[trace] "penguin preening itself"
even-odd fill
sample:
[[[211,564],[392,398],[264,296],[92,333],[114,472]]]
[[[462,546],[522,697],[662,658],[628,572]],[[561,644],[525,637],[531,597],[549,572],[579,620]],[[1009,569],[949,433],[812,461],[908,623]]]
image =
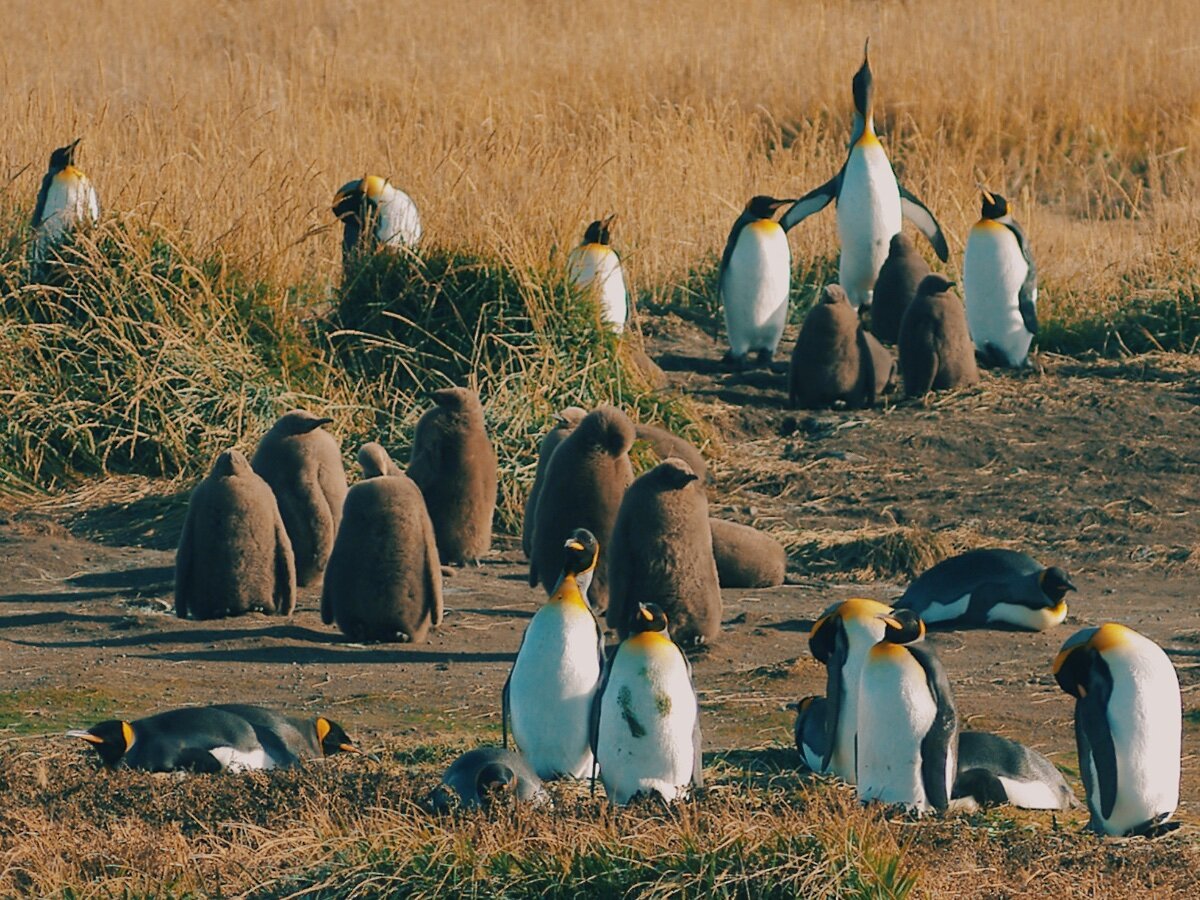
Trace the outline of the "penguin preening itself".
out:
[[[94,224],[98,221],[100,212],[97,194],[91,182],[84,173],[75,166],[75,153],[82,138],[78,138],[72,143],[54,150],[50,156],[48,169],[41,183],[32,220],[34,235],[32,258],[35,277],[40,277],[53,251],[77,226]]]
[[[949,806],[957,765],[958,723],[952,692],[941,662],[931,648],[920,643],[926,631],[919,617],[907,609],[880,616],[886,625],[883,638],[868,651],[860,674],[857,716],[857,791],[862,802],[877,800],[887,804],[901,804],[918,812],[944,812]]]
[[[359,252],[373,250],[378,247],[415,249],[421,238],[422,230],[416,205],[408,195],[380,176],[369,175],[342,185],[334,197],[332,211],[343,224],[343,262],[348,265]]]
[[[629,637],[621,642],[609,663],[593,707],[592,748],[609,801],[623,806],[638,795],[656,795],[668,803],[703,785],[701,735],[698,699],[692,681],[691,667],[679,646],[669,637],[666,614],[654,604],[639,604]]]
[[[922,280],[912,301],[908,304],[899,328],[898,343],[900,367],[905,393],[912,397],[921,397],[933,390],[946,390],[976,383],[979,379],[973,346],[962,303],[950,291],[953,283],[940,274],[930,274]]]
[[[287,616],[293,612],[296,600],[296,573],[292,547],[271,488],[253,469],[239,450],[221,452],[208,476],[192,492],[175,559],[175,613],[181,618],[211,619],[257,611]]]
[[[960,731],[958,738],[957,770],[952,793],[952,800],[970,798],[981,806],[1007,804],[1026,809],[1067,810],[1080,807],[1079,802],[1059,771],[1044,755],[1015,741],[988,732]]]
[[[813,626],[809,639],[810,653],[826,666],[827,674],[825,731],[827,735],[820,767],[813,770],[822,773],[832,773],[851,784],[855,783],[855,747],[858,724],[859,682],[862,666],[870,649],[883,637],[886,625],[880,615],[892,613],[891,607],[873,600],[854,598],[831,605]]]
[[[333,545],[347,491],[347,483],[339,446],[335,438],[321,427],[333,420],[297,408],[282,415],[262,438],[251,460],[251,466],[271,487],[293,550],[298,585],[303,586],[315,581],[323,572]]]
[[[321,616],[324,624],[336,624],[352,641],[424,642],[431,628],[440,625],[444,614],[442,574],[434,531],[422,493],[412,480],[400,472],[381,445],[371,442],[361,448],[358,456],[365,478],[350,488],[344,503],[342,520],[328,562],[322,587]]]
[[[536,520],[536,505],[544,480],[549,461],[555,449],[574,429],[587,413],[584,409],[576,406],[569,406],[560,411],[553,428],[544,435],[539,446],[539,454],[533,483],[525,505],[522,527],[522,549],[527,559],[531,558],[534,524]]]
[[[547,602],[536,612],[526,630],[502,693],[502,726],[505,746],[510,723],[514,742],[541,779],[584,778],[593,766],[590,738],[591,707],[601,679],[604,662],[604,633],[583,596],[598,559],[598,545],[592,533],[578,528],[564,544],[562,570],[557,587]]]
[[[1156,835],[1173,829],[1178,824],[1168,822],[1179,804],[1182,712],[1179,679],[1168,657],[1156,643],[1123,625],[1110,623],[1082,629],[1067,639],[1054,661],[1053,673],[1061,689],[1075,697],[1075,727],[1080,773],[1084,784],[1090,816],[1089,829],[1105,835]]]
[[[190,770],[201,773],[263,769],[290,766],[312,750],[305,723],[262,708],[232,705],[228,706],[191,707],[171,710],[134,721],[108,720],[84,730],[67,731],[68,736],[81,738],[90,744],[107,768],[122,766],[154,772]],[[321,756],[336,752],[359,752],[340,726],[322,717],[312,721],[312,729]]]
[[[1025,553],[1006,549],[988,548],[974,550],[943,560],[921,574],[893,604],[897,608],[911,609],[927,623],[960,623],[978,626],[1008,625],[1028,630],[1041,631],[1062,623],[1067,613],[1066,593],[1077,590],[1067,574],[1062,568],[1044,566]]]
[[[1008,201],[1002,196],[983,190],[981,218],[972,228],[967,239],[963,265],[964,295],[967,321],[977,350],[986,365],[1017,368],[1025,365],[1032,340],[1039,330],[1036,310],[1037,292],[1037,273],[1027,239],[1018,223],[1013,219]]]
[[[611,228],[616,216],[612,214],[601,220],[594,221],[587,227],[582,244],[572,250],[568,258],[568,270],[573,283],[581,289],[593,291],[599,303],[601,319],[618,334],[623,332],[627,316],[627,294],[622,267],[618,256],[611,246]]]
[[[892,236],[887,257],[881,268],[873,290],[871,309],[870,326],[872,334],[882,342],[892,344],[897,342],[904,314],[914,297],[921,282],[931,271],[929,266],[906,234],[899,232]]]
[[[752,198],[732,227],[725,246],[719,269],[718,282],[730,348],[724,360],[740,368],[745,366],[749,352],[756,351],[758,365],[769,364],[780,342],[787,319],[790,279],[790,252],[784,230],[774,218],[780,208],[794,202],[760,195]]]
[[[475,748],[461,755],[445,771],[440,785],[431,794],[428,801],[434,812],[444,814],[458,810],[488,809],[504,798],[530,803],[536,806],[550,803],[550,798],[537,775],[519,753],[495,747]]]
[[[913,195],[898,183],[886,153],[874,130],[874,90],[867,41],[862,65],[853,78],[854,116],[848,157],[841,170],[831,180],[797,200],[779,221],[783,229],[787,230],[836,200],[838,230],[841,247],[839,281],[854,308],[870,306],[875,282],[888,253],[891,237],[901,231],[902,217],[907,218],[929,239],[939,259],[945,262],[948,257],[948,248],[940,226],[931,212]]]

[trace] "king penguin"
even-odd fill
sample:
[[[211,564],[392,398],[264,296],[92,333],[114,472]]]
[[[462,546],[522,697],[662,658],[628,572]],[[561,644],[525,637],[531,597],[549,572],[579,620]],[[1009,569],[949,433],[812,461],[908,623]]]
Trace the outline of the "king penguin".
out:
[[[1151,640],[1121,624],[1110,623],[1078,631],[1065,642],[1054,660],[1053,673],[1062,690],[1075,697],[1075,727],[1079,766],[1091,815],[1088,828],[1098,833],[1115,836],[1160,834],[1176,826],[1168,821],[1179,804],[1181,757],[1181,697],[1177,673],[1163,650]]]
[[[927,623],[960,623],[978,626],[1006,625],[1032,631],[1042,631],[1061,623],[1067,615],[1066,593],[1076,590],[1067,572],[1057,566],[1045,567],[1023,552],[997,548],[973,550],[941,561],[920,575],[892,605],[914,611]]]
[[[590,741],[591,707],[600,682],[604,660],[604,640],[600,625],[584,597],[598,558],[598,542],[588,530],[577,529],[565,543],[563,568],[556,588],[549,600],[537,611],[528,626],[503,691],[502,722],[505,743],[510,722],[515,743],[541,779],[582,778],[589,774],[593,763]]]
[[[889,251],[891,237],[901,231],[902,217],[907,218],[928,238],[940,260],[947,261],[948,249],[940,224],[920,200],[898,183],[885,151],[875,132],[873,117],[873,80],[867,41],[862,65],[853,78],[854,115],[848,158],[840,171],[826,183],[803,196],[783,215],[780,223],[786,231],[835,200],[841,249],[839,282],[855,308],[870,306],[875,282]]]
[[[959,733],[957,769],[952,795],[953,800],[970,798],[981,806],[1008,804],[1027,809],[1066,810],[1077,808],[1080,804],[1057,768],[1042,754],[1015,741],[987,732],[963,731]]]
[[[48,261],[54,250],[78,226],[98,222],[100,209],[97,194],[91,182],[83,172],[75,166],[75,155],[81,137],[66,146],[55,149],[50,156],[48,169],[41,184],[32,221],[35,236],[32,257],[35,277],[42,277]]]
[[[615,804],[624,805],[637,796],[658,796],[667,804],[703,785],[701,737],[698,700],[692,681],[691,667],[681,649],[670,639],[665,613],[654,604],[641,604],[636,613],[630,636],[620,643],[607,668],[593,708],[592,747],[607,796]]]
[[[828,745],[827,716],[829,707],[825,698],[813,695],[805,697],[793,704],[788,704],[787,708],[795,711],[797,716],[794,728],[794,737],[797,749],[806,768],[815,773],[822,773]]]
[[[409,195],[391,185],[389,181],[377,175],[370,175],[348,182],[339,189],[333,200],[333,212],[343,224],[343,263],[348,265],[357,253],[379,247],[416,249],[423,231],[416,205]]]
[[[601,220],[594,221],[587,227],[582,244],[573,249],[568,258],[568,269],[572,282],[582,290],[592,291],[599,302],[601,319],[618,335],[623,332],[627,316],[627,292],[620,259],[611,246],[611,228],[616,216],[612,214]]]
[[[757,364],[768,365],[780,342],[787,319],[790,278],[790,252],[784,231],[774,218],[780,208],[794,202],[765,196],[754,196],[731,228],[720,264],[718,282],[730,347],[724,361],[740,368],[745,367],[749,351],[757,351]]]
[[[857,753],[857,787],[860,800],[903,805],[919,813],[931,811],[943,812],[948,808],[957,771],[958,722],[951,689],[941,662],[931,648],[920,643],[925,635],[924,623],[911,611],[899,610],[881,617],[886,626],[883,638],[868,651],[862,669],[859,686]]]
[[[1031,341],[1038,330],[1036,310],[1037,292],[1037,273],[1027,240],[1019,224],[1013,219],[1008,201],[1002,196],[983,190],[981,219],[973,226],[967,240],[963,269],[964,297],[968,324],[978,353],[986,365],[1016,368],[1026,365]]]
[[[428,801],[434,812],[445,815],[456,810],[489,809],[505,796],[536,806],[550,804],[550,798],[541,781],[527,762],[519,753],[495,747],[484,747],[471,750],[458,757],[447,769],[440,784],[431,794]]]
[[[813,770],[822,773],[833,773],[851,785],[855,782],[855,750],[860,672],[868,651],[884,636],[885,623],[879,616],[893,612],[891,607],[870,599],[853,598],[831,605],[814,625],[809,640],[810,651],[827,669],[826,709],[825,726],[827,734],[820,766]]]

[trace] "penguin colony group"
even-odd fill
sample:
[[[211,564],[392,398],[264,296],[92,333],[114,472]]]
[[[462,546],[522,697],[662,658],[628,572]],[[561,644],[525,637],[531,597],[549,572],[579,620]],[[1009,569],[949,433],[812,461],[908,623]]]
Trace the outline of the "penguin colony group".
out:
[[[781,585],[787,562],[781,545],[754,529],[708,517],[703,456],[686,441],[604,405],[596,410],[566,407],[543,439],[521,536],[532,586],[542,585],[549,598],[531,619],[500,697],[505,747],[472,749],[451,765],[429,803],[436,810],[485,806],[500,795],[536,804],[549,803],[543,780],[592,777],[618,805],[648,794],[668,803],[703,785],[700,710],[686,652],[720,638],[721,588]],[[200,619],[246,614],[291,615],[299,586],[321,582],[321,619],[357,641],[423,641],[443,620],[442,564],[476,564],[490,549],[498,475],[479,397],[464,388],[446,388],[417,425],[407,473],[374,441],[358,451],[363,478],[349,489],[337,440],[322,427],[333,421],[300,409],[288,412],[264,435],[250,461],[234,448],[221,454],[192,496],[176,556],[176,613]],[[828,286],[805,320],[791,360],[789,393],[792,406],[869,406],[894,385],[897,365],[881,342],[897,344],[903,388],[915,396],[977,381],[976,358],[991,366],[1025,366],[1036,327],[1037,278],[1027,240],[1003,197],[983,189],[981,219],[970,231],[963,266],[965,307],[901,232],[902,217],[916,225],[944,263],[949,251],[935,216],[897,180],[874,128],[872,73],[867,52],[853,80],[854,117],[847,160],[834,178],[795,201],[756,195],[734,224],[720,262],[719,279],[733,366],[771,363],[787,320],[790,269],[787,230],[835,201],[841,249],[838,284]],[[943,561],[916,579],[892,605],[856,598],[830,606],[812,627],[808,646],[827,671],[827,695],[798,701],[794,738],[803,765],[853,784],[861,798],[924,812],[997,802],[1053,811],[1079,805],[1057,769],[1040,753],[1001,736],[960,730],[949,675],[924,638],[927,624],[1048,630],[1066,619],[1069,574],[1014,551],[990,548]],[[1127,627],[1109,622],[1068,637],[1050,667],[1060,687],[1075,698],[1076,745],[1092,830],[1106,835],[1154,835],[1170,829],[1179,794],[1181,706],[1177,674],[1161,648]],[[69,733],[93,746],[105,766],[207,772],[289,766],[338,752],[361,752],[340,726],[324,717],[301,719],[251,705],[225,704],[168,711],[134,721],[112,720]],[[341,187],[332,208],[343,224],[343,264],[376,249],[415,253],[423,232],[415,203],[387,180],[371,174]],[[79,140],[54,151],[37,199],[31,260],[35,277],[53,279],[56,249],[73,230],[98,221],[97,192],[75,163]],[[592,223],[567,261],[572,280],[595,293],[600,318],[620,334],[629,315],[624,275],[611,243],[612,215]],[[641,438],[662,461],[636,479],[628,451]],[[601,615],[619,642],[606,651]]]

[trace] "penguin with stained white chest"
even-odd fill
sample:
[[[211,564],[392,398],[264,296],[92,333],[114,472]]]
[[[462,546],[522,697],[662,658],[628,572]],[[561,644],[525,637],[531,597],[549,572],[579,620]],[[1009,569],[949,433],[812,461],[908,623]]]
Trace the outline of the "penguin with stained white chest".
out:
[[[75,156],[81,137],[71,143],[52,152],[47,171],[42,180],[32,220],[34,238],[32,254],[33,274],[35,278],[45,277],[48,263],[56,248],[78,227],[97,223],[99,216],[99,203],[96,191],[91,181],[75,164]]]
[[[1025,233],[1012,216],[1009,202],[1002,196],[983,190],[981,217],[969,233],[963,261],[963,283],[967,322],[979,356],[988,366],[1018,368],[1026,364],[1031,343],[1038,330],[1037,309],[1037,272]]]
[[[1074,718],[1079,765],[1090,813],[1089,830],[1112,836],[1140,835],[1155,836],[1178,826],[1169,821],[1179,803],[1181,756],[1182,707],[1178,676],[1166,653],[1154,642],[1124,625],[1108,623],[1082,629],[1067,639],[1054,661],[1053,674],[1061,689],[1076,698]]]
[[[785,232],[836,200],[838,230],[841,247],[839,280],[855,309],[871,305],[875,282],[888,255],[891,238],[901,230],[902,218],[908,218],[930,241],[939,259],[945,262],[948,257],[948,248],[939,223],[922,202],[898,183],[886,153],[875,132],[874,121],[874,82],[868,54],[869,40],[862,65],[853,78],[855,112],[847,160],[840,171],[829,181],[800,198],[782,216],[780,223]]]
[[[568,271],[573,283],[579,288],[593,292],[599,303],[601,320],[617,334],[623,332],[628,313],[626,285],[620,259],[611,246],[611,228],[616,216],[612,214],[601,220],[593,221],[585,231],[583,242],[572,250],[568,258]]]

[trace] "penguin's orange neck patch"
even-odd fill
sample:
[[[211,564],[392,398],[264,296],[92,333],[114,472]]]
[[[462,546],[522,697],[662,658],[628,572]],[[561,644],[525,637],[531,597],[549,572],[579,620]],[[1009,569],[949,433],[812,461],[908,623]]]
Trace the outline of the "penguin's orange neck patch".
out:
[[[763,234],[771,234],[777,231],[782,231],[781,226],[772,219],[759,219],[752,222],[748,227],[754,231]]]
[[[122,721],[121,724],[122,732],[125,742],[127,752],[134,744],[136,739],[134,731],[130,723],[126,721]]]
[[[631,648],[644,653],[655,653],[673,645],[672,641],[661,632],[646,631],[630,637],[625,643],[631,644]]]
[[[1005,229],[1005,226],[997,220],[984,218],[978,221],[974,227],[979,230],[1001,230]]]
[[[1127,644],[1130,632],[1128,628],[1122,625],[1114,623],[1106,623],[1099,628],[1089,641],[1092,648],[1100,652]]]
[[[881,641],[871,647],[869,654],[872,658],[879,659],[893,659],[901,657],[907,653],[903,646],[886,641]]]
[[[578,583],[574,575],[567,574],[562,579],[554,594],[546,603],[569,606],[576,606],[587,610],[587,605],[578,586]]]
[[[880,140],[874,131],[872,122],[865,126],[862,134],[857,141],[856,146],[864,148],[871,147],[882,147]]]

